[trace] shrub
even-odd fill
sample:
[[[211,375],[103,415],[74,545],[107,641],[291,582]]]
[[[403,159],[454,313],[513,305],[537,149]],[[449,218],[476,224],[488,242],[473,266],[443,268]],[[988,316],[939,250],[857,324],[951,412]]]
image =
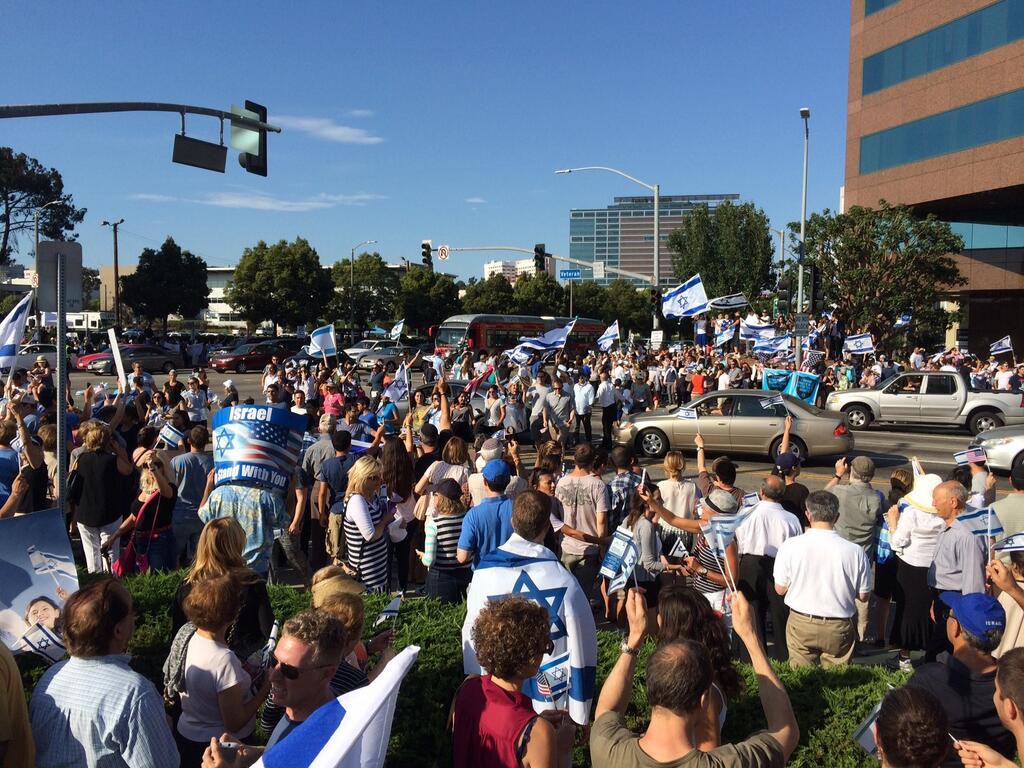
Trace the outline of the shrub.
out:
[[[462,679],[461,629],[465,614],[465,606],[447,606],[432,600],[406,600],[395,624],[397,648],[415,644],[421,648],[417,664],[405,681],[398,702],[389,749],[388,766],[450,766],[450,739],[446,724],[451,701]],[[889,685],[901,685],[907,676],[876,667],[851,666],[835,670],[793,669],[783,664],[775,666],[791,697],[801,730],[801,743],[788,764],[796,767],[869,768],[878,762],[866,757],[850,737],[859,723],[881,699]],[[130,578],[125,582],[137,606],[136,630],[130,648],[132,667],[162,687],[161,668],[171,642],[169,609],[183,573],[170,573]],[[739,665],[748,686],[745,694],[729,704],[724,739],[736,741],[766,726],[751,667]],[[646,725],[647,700],[641,678],[653,646],[649,641],[638,659],[638,673],[626,719],[631,728],[640,732]],[[282,621],[309,606],[309,595],[284,586],[268,587],[275,615]],[[598,639],[598,690],[618,657],[621,638],[616,632],[600,631]],[[17,658],[27,693],[47,667],[39,658],[22,654]],[[374,634],[373,619],[390,599],[386,596],[366,596],[366,636]],[[590,764],[585,746],[576,748],[574,766]]]

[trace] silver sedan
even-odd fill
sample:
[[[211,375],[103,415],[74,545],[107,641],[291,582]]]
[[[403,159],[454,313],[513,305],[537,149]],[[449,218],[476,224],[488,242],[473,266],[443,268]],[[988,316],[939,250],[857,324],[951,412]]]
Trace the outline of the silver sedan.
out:
[[[779,396],[778,392],[757,390],[729,390],[725,392],[713,392],[699,397],[687,405],[698,413],[696,419],[679,418],[676,409],[625,416],[615,434],[616,443],[634,446],[639,455],[645,458],[659,458],[670,450],[692,450],[694,437],[699,431],[709,452],[729,452],[766,455],[773,460],[779,454],[787,413],[792,415],[794,422],[791,433],[790,450],[802,458],[849,453],[854,448],[854,439],[840,412],[824,411],[788,395],[782,395],[785,405],[761,403],[764,399]]]
[[[987,462],[990,468],[1008,472],[1015,466],[1024,462],[1024,427],[1018,426],[1008,426],[988,430],[977,435],[970,447],[981,447],[985,449],[987,457]]]

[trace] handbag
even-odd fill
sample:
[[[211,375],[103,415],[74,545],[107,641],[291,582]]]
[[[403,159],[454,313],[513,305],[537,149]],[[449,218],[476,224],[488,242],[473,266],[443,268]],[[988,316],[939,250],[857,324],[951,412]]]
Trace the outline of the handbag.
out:
[[[152,541],[158,516],[158,510],[154,510],[153,519],[147,540],[146,553],[139,553],[137,545],[137,527],[128,544],[122,550],[117,561],[113,564],[111,569],[116,576],[120,578],[136,574],[145,574],[149,569],[149,560],[148,551]],[[159,498],[159,491],[154,491],[152,495],[145,501],[136,516],[136,525],[142,519],[144,511],[148,509],[151,504]]]

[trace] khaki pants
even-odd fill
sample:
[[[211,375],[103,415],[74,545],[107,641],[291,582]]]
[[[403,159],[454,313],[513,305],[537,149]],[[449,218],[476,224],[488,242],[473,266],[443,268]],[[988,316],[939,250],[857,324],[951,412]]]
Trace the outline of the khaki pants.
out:
[[[848,663],[853,655],[857,637],[856,621],[854,617],[840,619],[813,617],[791,610],[786,628],[786,638],[791,666],[820,666],[826,669]]]
[[[868,601],[862,602],[859,600],[856,601],[857,614],[857,639],[862,642],[866,640],[868,631],[871,599],[870,595]]]

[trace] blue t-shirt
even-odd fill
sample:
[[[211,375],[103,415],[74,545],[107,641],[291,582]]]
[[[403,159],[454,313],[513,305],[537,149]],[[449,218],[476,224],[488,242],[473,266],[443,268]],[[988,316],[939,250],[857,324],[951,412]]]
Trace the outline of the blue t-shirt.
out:
[[[344,495],[347,489],[348,479],[348,473],[352,466],[360,456],[351,452],[342,457],[336,456],[327,459],[322,463],[315,479],[326,484],[331,492],[331,505],[329,510],[331,514],[344,514]]]
[[[394,403],[389,401],[381,407],[379,412],[381,420],[385,422],[385,434],[397,434],[396,421],[387,421],[391,419],[397,420],[399,414],[397,407]]]
[[[505,543],[513,532],[511,520],[513,503],[507,496],[488,497],[468,511],[463,522],[462,529],[458,544],[458,549],[474,552],[472,564],[475,569],[482,557],[492,552]]]
[[[376,430],[379,426],[376,414],[371,412],[362,413],[357,419],[368,426],[372,430]]]
[[[9,448],[0,448],[0,505],[4,504],[8,499],[10,495],[13,482],[17,476],[20,468],[18,452],[8,447]]]

